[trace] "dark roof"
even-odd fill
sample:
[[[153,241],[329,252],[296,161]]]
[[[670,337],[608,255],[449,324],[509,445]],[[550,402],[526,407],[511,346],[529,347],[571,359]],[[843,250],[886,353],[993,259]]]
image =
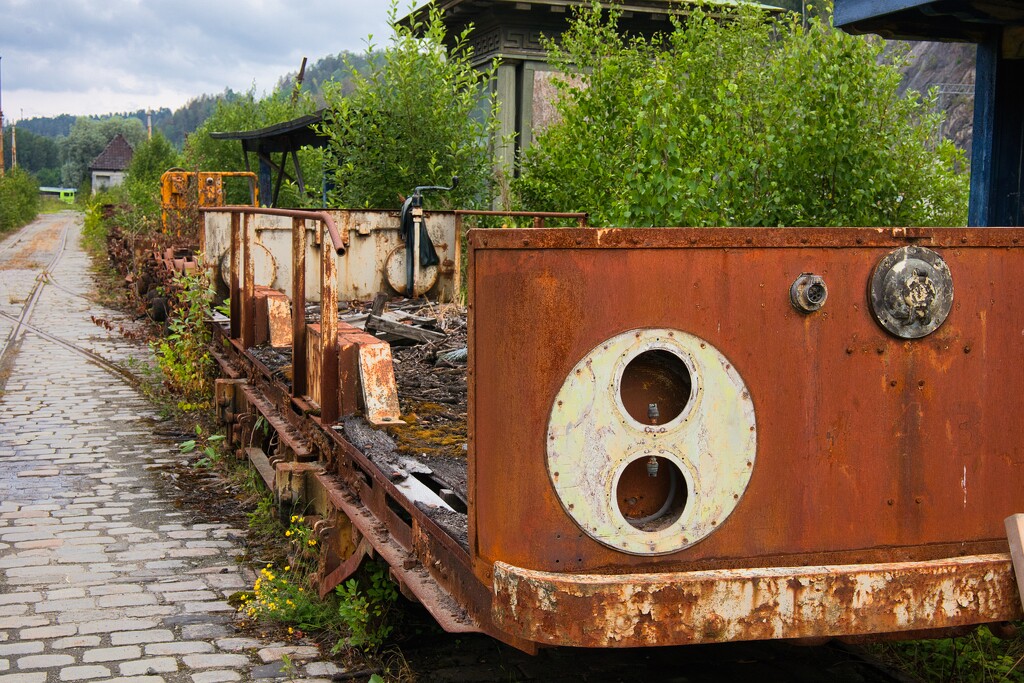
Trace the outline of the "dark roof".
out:
[[[509,8],[523,14],[531,12],[565,14],[568,7],[587,7],[591,4],[590,0],[530,0],[526,2],[519,0],[435,0],[414,10],[410,16],[424,12],[430,4],[436,4],[441,11],[446,20],[468,17],[475,18],[498,9]],[[663,15],[676,14],[681,11],[679,0],[602,0],[604,6],[616,6],[625,13],[637,13],[653,15]],[[759,4],[756,0],[709,0],[711,5]],[[770,1],[766,6],[775,6]],[[405,17],[401,21],[408,21],[409,17]]]
[[[442,13],[443,21],[448,30],[447,40],[449,48],[466,28],[472,25],[473,29],[469,39],[472,50],[471,63],[475,66],[489,65],[495,58],[511,63],[521,59],[547,61],[547,51],[543,38],[556,38],[566,31],[573,17],[569,9],[591,6],[591,0],[434,0],[414,10],[398,21],[407,27],[415,20],[423,20],[429,7],[434,4]],[[648,36],[671,31],[673,26],[668,20],[668,16],[686,13],[689,6],[697,5],[700,0],[600,0],[603,6],[615,6],[623,11],[617,26],[623,33],[636,36]],[[709,5],[728,6],[740,4],[759,4],[745,0],[708,0]],[[770,11],[782,11],[769,4],[760,6]]]
[[[1024,26],[1024,4],[1018,0],[835,0],[834,25],[852,33],[876,33],[888,38],[983,42],[999,34],[1007,27]]]
[[[292,151],[304,146],[321,147],[327,145],[327,139],[314,130],[313,125],[322,122],[324,109],[312,114],[257,130],[234,132],[210,132],[210,138],[224,140],[241,140],[244,151],[257,151],[263,153],[276,153]]]
[[[117,134],[108,144],[104,150],[92,161],[89,167],[89,171],[123,171],[128,167],[133,155],[133,149],[126,139],[121,134]]]

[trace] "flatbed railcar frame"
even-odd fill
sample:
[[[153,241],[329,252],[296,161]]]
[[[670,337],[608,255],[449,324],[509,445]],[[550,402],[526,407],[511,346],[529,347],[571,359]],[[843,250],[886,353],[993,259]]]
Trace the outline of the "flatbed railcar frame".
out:
[[[354,446],[341,419],[346,402],[340,338],[353,338],[326,315],[311,347],[304,316],[293,317],[294,376],[290,386],[253,356],[256,278],[251,257],[260,209],[232,208],[231,320],[214,325],[216,356],[226,378],[218,386],[218,405],[237,438],[251,434],[256,414],[266,419],[278,438],[274,452],[243,444],[279,500],[313,512],[326,549],[322,591],[346,578],[366,554],[383,557],[405,594],[420,601],[449,632],[482,632],[529,652],[540,646],[627,647],[767,639],[897,637],[1019,619],[1022,615],[1002,519],[1024,507],[1024,461],[1018,456],[1024,425],[1004,418],[1024,383],[1024,302],[1007,286],[1024,263],[1024,229],[552,229],[476,230],[469,232],[469,442],[465,545],[430,510],[442,504]],[[304,281],[310,229],[319,243],[319,294],[322,310],[336,309],[337,260],[362,233],[351,213],[276,212],[292,228],[293,280],[278,287],[298,311],[313,283]],[[898,301],[872,290],[873,282],[903,273],[914,269],[902,287],[924,286],[926,301],[900,324]],[[431,220],[457,220],[439,211]],[[321,401],[309,398],[316,383]]]

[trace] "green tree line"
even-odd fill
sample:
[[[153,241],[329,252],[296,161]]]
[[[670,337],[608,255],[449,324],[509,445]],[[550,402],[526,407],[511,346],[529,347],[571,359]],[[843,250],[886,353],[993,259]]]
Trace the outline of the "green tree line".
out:
[[[223,106],[230,110],[236,107],[243,109],[262,99],[252,91],[237,92],[229,88],[220,93],[199,95],[175,110],[166,107],[149,111],[143,109],[100,116],[78,117],[68,114],[51,117],[31,117],[17,122],[18,164],[34,175],[42,186],[54,186],[63,184],[78,187],[85,178],[82,171],[95,156],[85,159],[83,155],[97,145],[83,143],[83,138],[93,138],[96,130],[108,133],[119,127],[134,131],[140,130],[135,124],[122,122],[136,121],[145,129],[151,122],[154,131],[159,133],[177,150],[184,150],[187,139]],[[311,111],[325,105],[323,91],[325,83],[339,84],[343,93],[351,92],[353,75],[367,68],[369,55],[343,52],[318,59],[307,68],[301,87],[306,102],[311,104],[302,109]],[[282,77],[270,99],[291,94],[297,74],[293,73]],[[4,130],[5,169],[12,167],[9,125]],[[238,117],[226,117],[222,114],[220,118],[223,125],[236,125]],[[133,144],[140,142],[141,138],[134,132],[126,135]],[[229,126],[215,130],[233,130]],[[120,123],[109,124],[112,120]]]
[[[623,36],[617,29],[617,14],[594,5],[577,11],[568,34],[550,47],[552,64],[573,77],[558,80],[557,122],[541,132],[521,160],[517,178],[508,185],[509,169],[495,169],[491,161],[497,112],[487,72],[470,68],[467,35],[449,36],[436,12],[409,27],[396,25],[392,41],[361,56],[321,61],[306,73],[307,81],[317,81],[322,94],[293,97],[293,76],[282,80],[276,92],[260,98],[253,92],[219,101],[173,161],[191,170],[243,170],[244,164],[239,144],[212,140],[209,131],[258,129],[327,107],[322,131],[329,139],[326,150],[304,150],[300,155],[308,189],[305,197],[287,180],[281,205],[320,206],[320,179],[330,187],[329,206],[393,208],[418,184],[447,184],[454,174],[463,179],[459,190],[445,198],[454,206],[488,206],[500,195],[509,208],[588,212],[595,225],[959,225],[965,222],[968,173],[964,154],[940,135],[941,116],[932,97],[900,92],[900,55],[883,52],[883,42],[850,36],[832,28],[828,16],[772,15],[752,6],[694,10],[673,19],[667,32],[651,38]],[[84,147],[97,136],[96,124],[79,119],[67,137]],[[62,155],[64,179],[74,170]],[[120,119],[129,132],[136,119]]]

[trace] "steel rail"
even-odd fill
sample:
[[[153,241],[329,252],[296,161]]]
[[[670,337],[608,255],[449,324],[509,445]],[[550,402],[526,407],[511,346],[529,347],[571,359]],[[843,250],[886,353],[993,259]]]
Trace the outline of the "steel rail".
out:
[[[0,353],[0,367],[5,366],[10,360],[10,356],[15,348],[19,339],[22,335],[23,331],[27,327],[38,301],[47,282],[46,274],[59,262],[65,250],[69,223],[65,221],[59,240],[57,248],[53,256],[37,277],[29,297],[18,318],[4,314],[5,317],[14,321],[15,325],[9,334]]]
[[[22,327],[25,332],[29,332],[66,349],[79,354],[112,374],[118,375],[133,386],[139,386],[141,382],[140,378],[128,370],[104,358],[93,352],[78,346],[66,340],[48,333],[28,323],[22,323]],[[18,322],[17,318],[6,313],[0,312],[0,317],[8,320]]]

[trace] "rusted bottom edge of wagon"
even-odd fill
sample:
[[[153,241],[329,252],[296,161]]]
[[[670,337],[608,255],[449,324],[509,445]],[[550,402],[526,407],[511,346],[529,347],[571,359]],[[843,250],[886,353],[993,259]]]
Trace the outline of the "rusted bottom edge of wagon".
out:
[[[529,653],[541,646],[598,647],[644,647],[771,639],[815,640],[833,638],[856,641],[942,634],[982,624],[1021,619],[1022,612],[1009,553],[994,553],[921,561],[811,566],[754,567],[673,572],[604,574],[543,572],[496,561],[484,581],[474,571],[470,549],[431,510],[430,492],[418,496],[396,485],[395,472],[385,472],[346,439],[342,427],[321,423],[315,403],[295,396],[221,324],[214,323],[214,351],[224,378],[217,383],[218,414],[274,495],[283,516],[300,509],[311,516],[324,553],[321,593],[325,594],[354,572],[365,557],[379,557],[389,565],[391,574],[405,596],[421,603],[447,632],[481,632]],[[260,418],[270,428],[272,450],[245,441]]]

